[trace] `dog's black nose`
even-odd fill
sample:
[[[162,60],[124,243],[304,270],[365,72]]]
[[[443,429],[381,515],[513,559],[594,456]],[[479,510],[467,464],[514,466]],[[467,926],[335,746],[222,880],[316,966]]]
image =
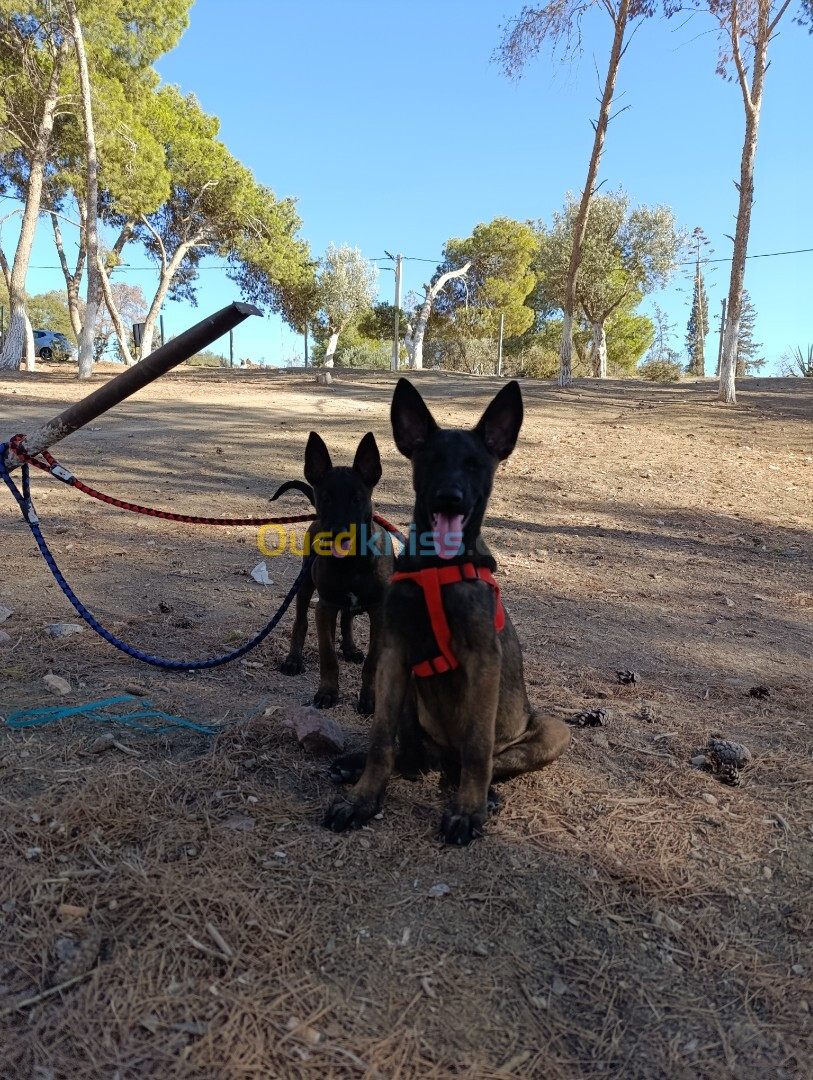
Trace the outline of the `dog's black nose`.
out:
[[[439,489],[436,493],[435,502],[438,507],[442,507],[446,509],[457,509],[462,505],[464,498],[464,493],[460,488],[450,486]]]

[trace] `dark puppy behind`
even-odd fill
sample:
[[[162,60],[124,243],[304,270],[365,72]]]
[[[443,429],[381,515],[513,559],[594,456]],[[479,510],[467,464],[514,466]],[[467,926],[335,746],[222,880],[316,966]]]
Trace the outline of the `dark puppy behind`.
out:
[[[289,653],[280,670],[292,676],[305,670],[302,655],[307,629],[307,612],[313,592],[317,591],[316,622],[321,676],[313,704],[321,708],[333,707],[338,699],[338,665],[335,642],[337,616],[341,613],[341,653],[348,662],[364,663],[358,712],[373,713],[375,674],[379,651],[382,602],[392,571],[393,561],[387,538],[373,523],[372,493],[382,474],[380,455],[372,432],[360,441],[352,467],[333,466],[327,448],[318,433],[311,432],[305,451],[305,476],[311,487],[317,518],[309,527],[305,559],[310,548],[317,555],[310,575],[299,590]],[[366,660],[354,642],[353,617],[365,611],[370,617],[370,641]],[[372,553],[366,542],[377,530]],[[328,535],[320,542],[314,542],[319,533]]]
[[[566,724],[531,709],[526,693],[520,645],[491,573],[497,567],[480,534],[497,464],[512,453],[522,423],[523,409],[519,384],[511,381],[498,393],[472,431],[440,429],[413,384],[402,378],[396,386],[391,412],[395,443],[412,462],[418,551],[398,557],[392,586],[385,599],[381,651],[376,687],[376,713],[363,772],[354,787],[334,801],[324,821],[334,832],[362,825],[378,811],[393,768],[405,775],[439,766],[446,784],[456,790],[441,824],[442,837],[449,843],[466,844],[481,831],[487,815],[490,783],[549,765],[567,749],[571,738]],[[332,776],[346,779],[358,774],[358,755],[336,761]]]

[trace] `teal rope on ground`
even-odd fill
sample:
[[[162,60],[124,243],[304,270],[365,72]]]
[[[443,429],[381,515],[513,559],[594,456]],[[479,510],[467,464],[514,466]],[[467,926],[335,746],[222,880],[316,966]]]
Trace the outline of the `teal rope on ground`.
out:
[[[81,717],[102,724],[121,724],[146,734],[159,735],[167,733],[178,727],[208,735],[215,735],[220,729],[194,723],[154,708],[151,701],[131,695],[123,695],[116,697],[83,705],[68,707],[52,706],[18,711],[9,715],[6,719],[7,726],[16,730],[45,725],[74,717]],[[128,713],[110,713],[106,715],[103,710],[136,701],[142,708]],[[157,727],[140,722],[151,719],[166,721],[165,726]]]

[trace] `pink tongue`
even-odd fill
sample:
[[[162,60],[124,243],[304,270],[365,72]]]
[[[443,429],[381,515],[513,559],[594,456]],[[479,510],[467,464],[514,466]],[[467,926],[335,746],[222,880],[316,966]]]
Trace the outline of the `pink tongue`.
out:
[[[461,546],[463,535],[463,514],[452,515],[437,513],[433,515],[433,541],[436,553],[440,558],[448,560],[457,556]]]
[[[347,540],[342,540],[338,546],[335,542],[332,546],[332,553],[335,558],[344,558],[350,553],[351,547],[351,542],[348,538]]]

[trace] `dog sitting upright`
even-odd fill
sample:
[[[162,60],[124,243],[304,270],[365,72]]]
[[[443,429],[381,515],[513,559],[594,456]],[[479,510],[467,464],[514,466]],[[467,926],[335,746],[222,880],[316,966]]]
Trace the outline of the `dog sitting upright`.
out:
[[[526,693],[520,645],[492,574],[497,567],[480,533],[497,465],[513,451],[524,415],[519,384],[513,380],[498,393],[472,431],[440,429],[417,390],[403,378],[394,391],[391,414],[396,447],[412,461],[418,550],[400,555],[384,607],[381,653],[376,684],[376,711],[364,769],[355,786],[335,799],[324,821],[334,832],[361,826],[378,811],[393,768],[405,775],[439,766],[447,785],[457,789],[441,823],[441,835],[447,843],[464,845],[480,834],[487,815],[491,783],[541,768],[556,760],[569,747],[570,733],[565,723],[531,709]],[[338,761],[332,773],[335,779],[359,776],[352,755]]]
[[[280,670],[290,676],[304,671],[302,655],[307,629],[308,606],[315,590],[318,594],[316,618],[321,680],[313,702],[319,708],[333,707],[338,699],[338,664],[335,645],[336,619],[341,612],[341,653],[348,662],[363,663],[361,690],[357,706],[359,713],[373,713],[375,674],[379,651],[382,602],[392,571],[393,559],[386,535],[380,530],[373,541],[372,493],[382,474],[379,452],[372,432],[365,435],[358,447],[352,467],[333,467],[326,445],[318,434],[311,431],[305,451],[305,476],[311,488],[294,481],[281,487],[275,497],[291,486],[307,492],[316,510],[316,520],[308,527],[305,560],[309,550],[318,556],[298,593],[289,653]],[[370,619],[370,639],[366,660],[353,639],[353,617],[366,611]]]

